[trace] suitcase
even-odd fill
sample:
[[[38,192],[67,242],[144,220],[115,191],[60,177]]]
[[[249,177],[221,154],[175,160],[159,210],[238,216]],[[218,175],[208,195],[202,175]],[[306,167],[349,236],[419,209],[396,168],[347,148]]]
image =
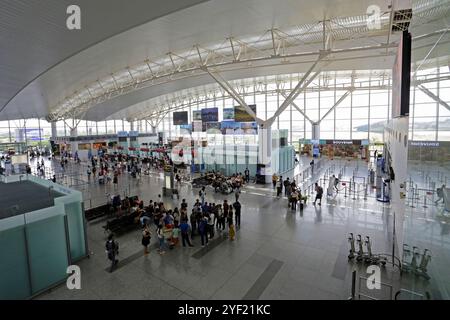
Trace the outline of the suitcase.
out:
[[[303,210],[304,206],[304,205],[301,201],[300,203],[300,210]]]

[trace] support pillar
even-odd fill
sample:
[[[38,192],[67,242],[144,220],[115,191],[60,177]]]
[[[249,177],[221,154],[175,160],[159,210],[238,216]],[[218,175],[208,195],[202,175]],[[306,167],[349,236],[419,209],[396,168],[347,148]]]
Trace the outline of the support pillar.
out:
[[[51,122],[51,135],[52,139],[55,139],[57,136],[57,131],[56,122]]]
[[[70,142],[71,150],[71,154],[74,155],[78,150],[78,142],[76,141],[72,141]],[[77,127],[73,127],[75,128],[70,128],[70,137],[77,137]]]
[[[273,173],[277,171],[276,168],[272,168],[272,140],[271,127],[266,128],[264,125],[261,125],[258,131],[258,155],[257,172],[260,176],[260,182],[269,183],[271,182],[271,177]]]
[[[320,124],[316,122],[314,123],[312,123],[312,140],[319,140],[320,138]]]

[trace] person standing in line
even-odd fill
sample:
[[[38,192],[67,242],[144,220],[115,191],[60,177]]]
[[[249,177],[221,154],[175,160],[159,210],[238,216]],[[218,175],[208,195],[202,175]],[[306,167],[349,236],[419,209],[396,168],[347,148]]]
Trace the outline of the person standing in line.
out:
[[[239,201],[236,201],[233,205],[235,213],[235,222],[236,228],[239,228],[240,230],[241,214],[241,205]]]
[[[148,247],[150,243],[151,237],[151,233],[147,225],[145,225],[142,236],[142,244],[144,247],[144,255],[146,255],[149,253],[148,248]]]
[[[119,245],[114,239],[114,235],[110,234],[106,243],[105,242],[105,247],[108,259],[112,262],[111,263],[110,272],[112,272],[115,266],[118,264],[119,260],[116,258],[119,252]]]
[[[180,228],[182,239],[182,243],[183,247],[186,247],[186,243],[190,246],[188,247],[193,247],[193,246],[189,238],[189,224],[185,221],[183,221],[180,226]]]
[[[320,187],[316,181],[315,186],[316,196],[314,201],[313,204],[315,205],[317,200],[319,200],[319,205],[321,205],[322,196],[323,194],[323,190],[321,186]]]

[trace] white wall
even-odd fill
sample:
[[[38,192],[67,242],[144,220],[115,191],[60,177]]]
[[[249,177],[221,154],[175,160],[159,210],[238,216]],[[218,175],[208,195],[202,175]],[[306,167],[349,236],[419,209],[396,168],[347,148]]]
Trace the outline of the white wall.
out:
[[[396,229],[395,228],[398,253],[402,255],[403,239],[403,224],[406,204],[405,202],[406,198],[402,196],[406,191],[407,172],[408,144],[409,118],[410,117],[406,116],[392,119],[386,126],[385,131],[386,151],[390,154],[391,158],[390,164],[394,171],[395,179],[391,184],[391,200],[392,208],[391,212],[395,213],[396,222],[395,220]]]

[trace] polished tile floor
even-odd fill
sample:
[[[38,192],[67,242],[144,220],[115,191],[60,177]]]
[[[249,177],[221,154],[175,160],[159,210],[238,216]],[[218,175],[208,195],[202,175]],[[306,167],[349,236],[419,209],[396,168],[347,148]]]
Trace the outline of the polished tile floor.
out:
[[[373,189],[369,189],[366,201],[362,192],[345,197],[342,189],[338,195],[327,200],[325,196],[322,205],[314,207],[310,201],[303,211],[292,211],[288,208],[286,198],[276,198],[270,186],[250,185],[244,188],[240,198],[242,205],[242,227],[237,232],[236,241],[231,241],[217,234],[208,247],[201,248],[199,237],[194,238],[194,248],[178,247],[161,256],[156,252],[155,235],[152,239],[151,253],[144,257],[139,229],[116,238],[120,244],[120,266],[112,273],[106,271],[109,264],[104,251],[105,235],[103,231],[104,220],[88,222],[87,229],[90,257],[80,261],[82,290],[69,290],[62,285],[38,296],[37,299],[347,299],[351,292],[351,272],[356,269],[358,277],[367,275],[364,268],[347,261],[348,248],[348,233],[367,235],[372,239],[373,253],[391,253],[392,228],[390,206],[376,201]],[[416,242],[417,246],[430,247],[434,255],[430,267],[431,281],[424,281],[407,274],[400,277],[399,271],[389,264],[382,272],[382,282],[393,286],[393,293],[402,288],[422,293],[426,290],[431,292],[433,298],[449,298],[449,235],[437,217],[441,208],[431,205],[427,208],[407,208],[407,218],[405,224],[407,241]],[[52,174],[54,166],[59,181],[82,191],[85,198],[85,207],[93,207],[105,203],[107,194],[116,193],[138,195],[146,201],[156,199],[162,188],[162,175],[156,172],[134,180],[127,173],[119,177],[119,187],[116,191],[111,184],[104,186],[87,180],[85,164],[68,166],[63,177],[58,164],[46,161],[47,174]],[[329,167],[336,176],[345,165],[343,180],[349,179],[354,171],[359,176],[367,176],[367,164],[363,162],[325,161],[312,177],[306,177],[305,186],[324,177]],[[164,199],[169,208],[176,207],[183,197],[191,204],[196,198],[199,189],[194,189],[186,182],[180,188],[180,200]],[[379,291],[364,289],[364,284],[359,292],[381,299],[390,299],[389,286],[384,286]],[[234,200],[234,195],[226,196],[214,193],[213,189],[207,189],[206,201],[219,202],[225,199]],[[308,167],[309,159],[303,158],[295,171],[288,173],[292,177]]]

